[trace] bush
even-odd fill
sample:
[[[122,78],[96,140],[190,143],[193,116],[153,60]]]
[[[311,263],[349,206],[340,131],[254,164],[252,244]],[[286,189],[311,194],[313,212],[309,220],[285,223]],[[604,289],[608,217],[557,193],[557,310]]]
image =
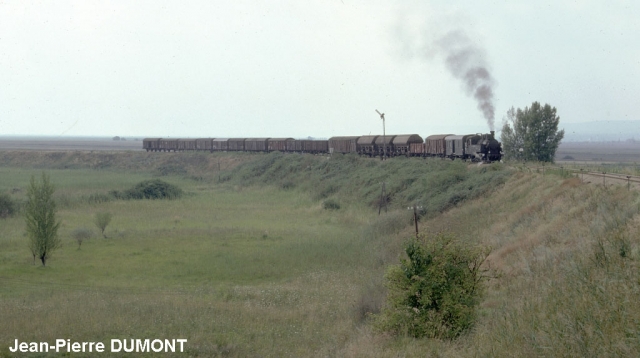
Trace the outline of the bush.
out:
[[[81,243],[85,240],[87,240],[93,237],[93,233],[90,229],[82,227],[83,228],[78,228],[72,231],[71,236],[72,239],[77,241],[80,249]]]
[[[327,199],[329,200],[324,201],[323,206],[325,210],[339,210],[341,206],[340,205],[338,202],[332,199]]]
[[[137,184],[137,185],[132,188],[122,192],[114,191],[109,193],[114,197],[120,199],[173,199],[180,198],[183,194],[183,190],[174,185],[158,179],[146,180]]]
[[[482,292],[482,274],[480,267],[488,255],[488,250],[461,243],[453,235],[440,233],[431,239],[424,236],[410,241],[405,248],[408,259],[402,260],[400,265],[391,266],[385,275],[387,287],[389,291],[388,299],[381,314],[377,316],[376,324],[378,329],[398,334],[405,334],[415,337],[421,337],[453,339],[472,326],[476,314],[475,310]]]
[[[106,228],[111,221],[112,217],[112,214],[108,212],[99,212],[95,214],[94,223],[97,226],[104,238],[107,238],[104,232]]]
[[[17,212],[18,208],[17,204],[8,194],[4,193],[0,193],[0,218],[6,218],[13,215]]]

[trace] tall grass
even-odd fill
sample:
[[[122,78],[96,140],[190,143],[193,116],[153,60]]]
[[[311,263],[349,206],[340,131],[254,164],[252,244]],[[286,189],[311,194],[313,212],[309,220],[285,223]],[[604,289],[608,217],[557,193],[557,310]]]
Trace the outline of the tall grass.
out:
[[[262,157],[258,160],[251,161],[237,167],[228,175],[227,180],[245,186],[264,184],[297,189],[311,193],[315,199],[337,198],[377,209],[381,200],[394,208],[401,208],[418,203],[423,209],[422,214],[433,216],[464,201],[476,198],[502,185],[510,175],[510,171],[498,163],[490,165],[470,165],[464,162],[435,159],[400,158],[384,161],[352,155],[336,155],[332,157],[320,157],[274,153]],[[385,188],[382,192],[382,182]]]

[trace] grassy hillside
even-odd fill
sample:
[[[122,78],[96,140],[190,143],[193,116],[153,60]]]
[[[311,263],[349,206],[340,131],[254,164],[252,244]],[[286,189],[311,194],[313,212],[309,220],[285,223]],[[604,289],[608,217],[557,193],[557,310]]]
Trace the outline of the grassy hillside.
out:
[[[29,177],[46,169],[57,189],[64,247],[55,253],[45,268],[34,266],[24,238],[24,220],[18,216],[0,221],[0,356],[15,339],[52,341],[56,338],[107,342],[109,338],[188,338],[189,356],[513,356],[640,356],[639,259],[640,197],[623,186],[582,185],[577,178],[519,172],[498,164],[480,165],[439,160],[402,158],[386,161],[350,156],[323,157],[319,156],[272,154],[249,155],[181,153],[55,154],[7,152],[0,157],[0,190],[20,202]],[[431,234],[445,229],[472,243],[492,246],[492,252],[486,263],[488,288],[475,328],[454,342],[391,336],[374,331],[368,317],[384,304],[383,274],[387,266],[398,262],[406,238],[412,235],[411,214],[405,207],[415,202],[424,208],[420,229]],[[140,181],[159,177],[186,190],[186,196],[176,200],[90,200],[91,196],[130,188]],[[69,234],[78,227],[91,227],[94,214],[106,211],[114,214],[105,239],[95,236],[78,247]],[[385,185],[389,213],[377,214],[382,181]],[[106,161],[111,164],[101,167],[90,163]],[[229,163],[218,170],[217,162]]]

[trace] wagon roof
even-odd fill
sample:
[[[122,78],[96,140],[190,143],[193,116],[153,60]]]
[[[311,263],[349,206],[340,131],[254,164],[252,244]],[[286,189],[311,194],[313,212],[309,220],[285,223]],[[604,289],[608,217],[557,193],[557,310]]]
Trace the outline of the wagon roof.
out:
[[[198,138],[195,140],[212,140],[215,138]]]
[[[411,134],[409,135],[397,135],[393,141],[394,146],[395,145],[406,145],[412,143],[423,143],[423,139],[417,134]]]
[[[465,136],[463,135],[450,135],[445,137],[445,140],[463,140]]]
[[[373,144],[378,136],[378,135],[370,135],[366,136],[362,136],[357,140],[357,144],[364,145]]]
[[[197,139],[189,138],[180,138],[182,139],[177,139],[179,142],[194,141]]]
[[[144,137],[143,142],[150,141],[157,141],[163,138],[145,138]]]
[[[228,141],[244,141],[248,138],[229,138]]]
[[[342,140],[356,140],[361,137],[359,136],[341,136],[337,137],[333,137],[329,138],[329,141]]]
[[[383,136],[379,136],[375,141],[376,144],[389,144],[393,141],[396,136],[397,135],[387,135]]]
[[[269,141],[287,141],[296,140],[293,138],[288,137],[289,138],[269,138]]]
[[[452,135],[454,134],[440,134],[436,135],[432,135],[427,137],[426,140],[441,140],[448,136]]]
[[[225,142],[231,139],[227,138],[214,138],[213,141],[218,142]]]
[[[266,141],[270,139],[271,138],[246,138],[246,141]]]

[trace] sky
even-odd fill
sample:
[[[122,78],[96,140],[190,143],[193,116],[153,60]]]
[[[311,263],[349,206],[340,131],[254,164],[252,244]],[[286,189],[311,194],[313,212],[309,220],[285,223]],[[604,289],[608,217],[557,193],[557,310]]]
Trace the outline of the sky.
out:
[[[382,134],[383,124],[375,110],[385,113],[385,129],[388,134],[486,133],[492,125],[499,130],[509,107],[523,108],[536,101],[556,107],[561,124],[597,121],[640,120],[640,20],[640,1],[384,1],[376,0],[186,1],[64,1],[0,0],[0,135],[196,137],[318,137]]]

